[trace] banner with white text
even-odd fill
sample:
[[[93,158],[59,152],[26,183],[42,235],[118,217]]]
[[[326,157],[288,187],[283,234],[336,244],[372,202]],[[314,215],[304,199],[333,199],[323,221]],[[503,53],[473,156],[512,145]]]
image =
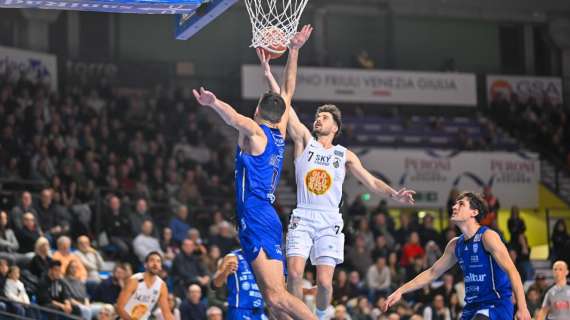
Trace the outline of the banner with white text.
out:
[[[297,84],[294,99],[301,101],[313,101],[321,103],[332,102],[406,104],[463,106],[472,107],[477,106],[476,81],[475,75],[459,73],[434,73],[351,69],[331,68],[301,67],[298,69]],[[248,99],[256,99],[268,89],[260,66],[254,65],[242,65],[242,97]],[[272,71],[277,78],[281,78],[283,67],[273,67]]]
[[[542,105],[546,97],[550,102],[552,105],[563,104],[563,92],[562,79],[555,77],[537,77],[515,76],[492,75],[488,75],[486,80],[487,86],[487,93],[488,101],[491,103],[497,99],[503,99],[510,101],[515,94],[519,101],[525,103],[532,97],[538,105]]]
[[[534,208],[538,206],[538,189],[540,178],[540,163],[538,155],[533,153],[436,151],[432,150],[397,150],[359,147],[352,150],[360,157],[364,166],[368,169],[377,177],[389,183],[393,188],[397,189],[405,186],[416,191],[416,207],[446,207],[450,190],[455,187],[460,191],[468,190],[477,192],[481,192],[484,186],[490,186],[494,195],[498,197],[502,208],[508,208],[514,205],[524,208]],[[358,194],[371,193],[351,175],[344,184],[344,188],[349,200],[353,200]],[[370,206],[375,206],[381,198],[371,194]]]
[[[0,75],[6,75],[9,81],[17,81],[22,78],[33,83],[43,83],[50,86],[53,91],[57,91],[58,86],[57,59],[55,55],[5,47],[0,46]]]

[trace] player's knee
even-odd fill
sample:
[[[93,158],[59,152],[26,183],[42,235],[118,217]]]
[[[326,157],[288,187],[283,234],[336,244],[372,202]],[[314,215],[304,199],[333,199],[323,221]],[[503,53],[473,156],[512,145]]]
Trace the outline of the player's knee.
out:
[[[323,290],[328,292],[332,292],[332,280],[330,277],[324,276],[318,276],[317,279],[317,286],[319,290]]]
[[[302,281],[303,279],[303,270],[296,270],[292,268],[286,271],[288,272],[287,279],[288,281],[292,281],[294,283],[298,283]]]

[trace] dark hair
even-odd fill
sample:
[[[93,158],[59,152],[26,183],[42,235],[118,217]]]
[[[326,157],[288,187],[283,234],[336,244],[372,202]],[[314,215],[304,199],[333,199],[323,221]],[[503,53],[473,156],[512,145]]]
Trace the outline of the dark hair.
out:
[[[456,202],[466,197],[469,202],[470,208],[479,212],[475,217],[476,221],[479,222],[487,215],[488,211],[486,203],[482,196],[478,194],[473,192],[467,191],[468,192],[463,192],[456,197]]]
[[[326,112],[331,114],[338,128],[338,130],[335,135],[336,138],[341,133],[342,125],[342,117],[340,109],[335,105],[330,104],[326,104],[321,106],[317,109],[315,116],[316,117],[321,113]]]
[[[151,256],[155,255],[159,257],[161,260],[162,263],[162,254],[161,256],[160,252],[156,251],[152,251],[146,255],[145,260],[145,264],[149,260]]]
[[[286,104],[283,98],[278,94],[273,92],[269,92],[264,94],[261,98],[259,102],[259,114],[261,118],[270,122],[274,124],[279,123],[286,109]]]
[[[62,265],[62,264],[60,260],[51,260],[48,265],[49,267],[49,269],[51,269],[55,267],[61,267]]]

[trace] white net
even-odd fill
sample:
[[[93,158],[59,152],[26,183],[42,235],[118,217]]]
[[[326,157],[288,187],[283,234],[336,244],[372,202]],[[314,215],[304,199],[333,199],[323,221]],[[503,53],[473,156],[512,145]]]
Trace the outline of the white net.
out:
[[[280,48],[288,45],[292,37],[296,34],[300,18],[308,0],[245,0],[246,5],[252,26],[252,47],[275,48]]]

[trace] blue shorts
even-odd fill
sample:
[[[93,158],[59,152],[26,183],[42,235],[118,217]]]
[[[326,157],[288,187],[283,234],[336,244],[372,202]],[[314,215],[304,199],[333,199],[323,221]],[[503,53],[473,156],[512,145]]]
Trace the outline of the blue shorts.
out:
[[[282,245],[283,234],[282,225],[278,215],[271,204],[260,203],[253,206],[249,206],[238,211],[239,225],[239,238],[245,259],[250,265],[257,257],[262,249],[269,259],[284,261],[284,257]]]
[[[227,320],[262,320],[263,318],[263,309],[248,309],[232,308],[228,308],[226,319]]]
[[[510,320],[514,318],[514,306],[509,297],[494,301],[486,303],[474,304],[467,304],[464,309],[462,315],[461,320],[471,320],[476,315],[480,313],[485,315],[491,320]]]

